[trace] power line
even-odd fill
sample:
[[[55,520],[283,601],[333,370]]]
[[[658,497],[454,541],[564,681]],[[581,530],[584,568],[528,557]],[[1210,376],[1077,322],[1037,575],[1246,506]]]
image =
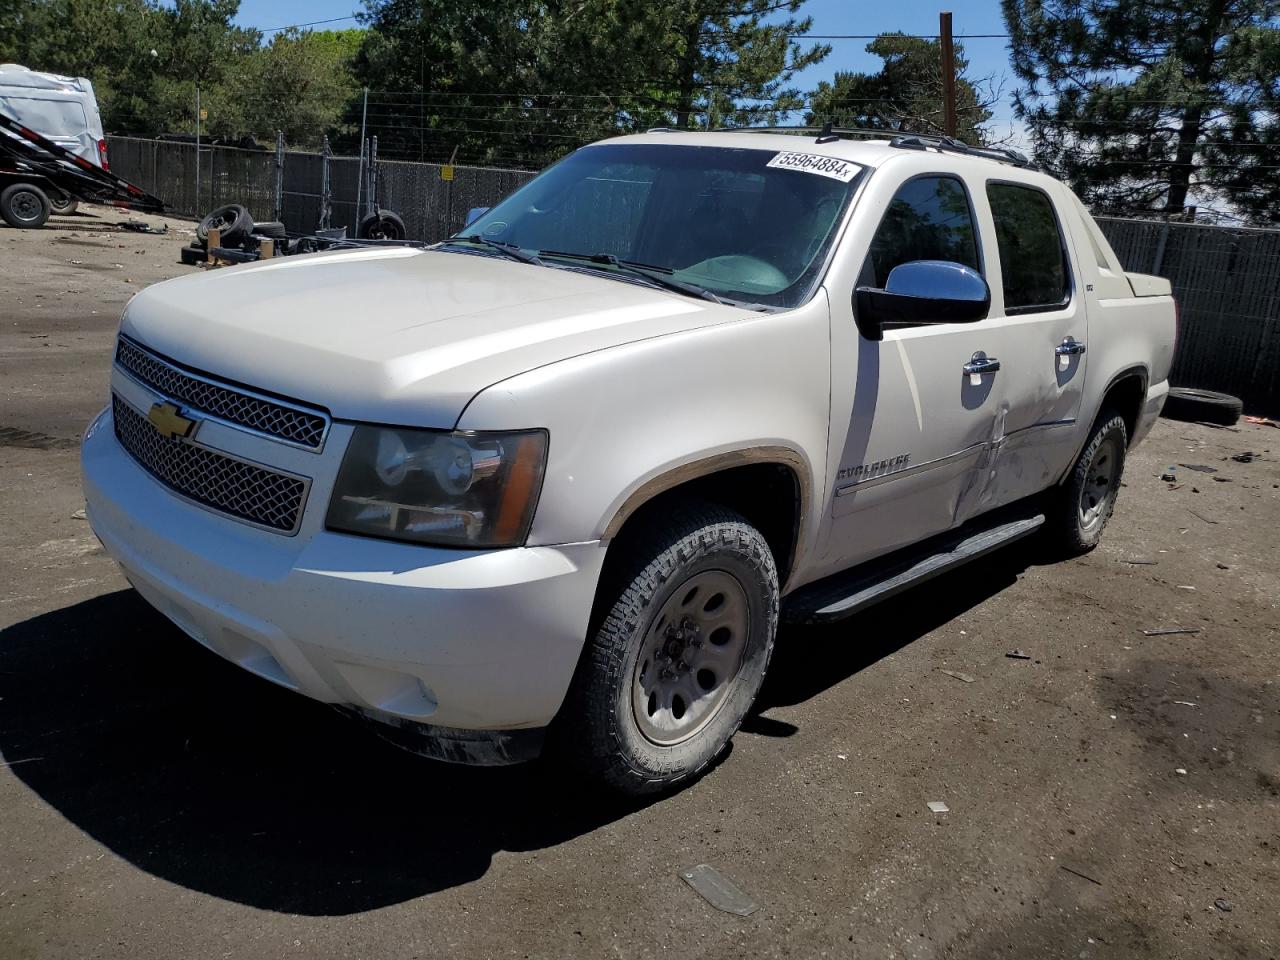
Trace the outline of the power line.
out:
[[[937,40],[941,38],[939,34],[917,34],[913,35],[893,33],[882,33],[873,35],[831,35],[809,34],[788,35],[788,39],[797,40],[811,39],[816,40],[873,40],[882,38],[891,39],[906,39]],[[953,39],[957,42],[972,39],[1010,39],[1010,34],[974,34],[972,35],[956,35]]]
[[[277,27],[261,28],[248,28],[251,29],[256,29],[263,33],[272,33],[287,30],[352,20],[356,20],[359,18],[353,14],[348,16],[332,18]]]

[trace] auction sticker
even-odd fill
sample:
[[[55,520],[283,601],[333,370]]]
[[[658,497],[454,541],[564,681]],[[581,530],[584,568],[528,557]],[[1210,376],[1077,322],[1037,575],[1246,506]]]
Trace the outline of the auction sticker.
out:
[[[849,182],[863,169],[860,165],[834,157],[792,152],[779,152],[767,163],[767,167],[800,171],[835,179],[845,183]]]

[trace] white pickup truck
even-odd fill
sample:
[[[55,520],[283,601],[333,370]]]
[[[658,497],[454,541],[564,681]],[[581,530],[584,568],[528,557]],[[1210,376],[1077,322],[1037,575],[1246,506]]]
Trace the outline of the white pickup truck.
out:
[[[865,141],[778,133],[655,131],[582,147],[433,249],[369,248],[277,260],[164,282],[135,296],[122,317],[107,407],[89,428],[83,447],[84,484],[92,527],[140,594],[199,642],[264,678],[375,721],[383,734],[435,758],[474,763],[514,762],[546,752],[625,792],[654,792],[700,773],[721,753],[749,710],[767,670],[779,619],[832,620],[1032,531],[1069,552],[1092,548],[1113,510],[1126,453],[1160,414],[1174,351],[1177,312],[1166,280],[1125,273],[1096,225],[1069,189],[1010,155],[917,136]]]

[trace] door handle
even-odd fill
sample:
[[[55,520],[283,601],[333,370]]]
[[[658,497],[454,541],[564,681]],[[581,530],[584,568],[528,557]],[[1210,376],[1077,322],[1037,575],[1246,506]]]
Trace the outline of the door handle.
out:
[[[993,357],[989,357],[980,351],[975,353],[970,361],[963,365],[962,369],[966,374],[977,375],[988,373],[993,373],[999,370],[1001,365],[999,360]]]
[[[1055,353],[1060,356],[1077,356],[1086,353],[1086,345],[1082,342],[1077,341],[1072,337],[1069,336],[1064,338],[1061,344],[1055,348]]]

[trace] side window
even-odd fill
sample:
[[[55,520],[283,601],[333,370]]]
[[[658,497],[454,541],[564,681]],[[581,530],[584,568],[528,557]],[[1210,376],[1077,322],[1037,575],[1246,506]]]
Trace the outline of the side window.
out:
[[[1006,314],[1014,314],[1054,309],[1066,303],[1070,290],[1065,251],[1057,216],[1049,197],[1038,189],[1017,184],[993,182],[986,187],[994,221],[1003,281],[1003,288]]]
[[[955,262],[980,270],[975,228],[966,189],[957,178],[946,176],[924,176],[907,181],[896,193],[876,232],[860,277],[860,284],[883,288],[893,268],[903,263],[919,260],[938,260]]]

